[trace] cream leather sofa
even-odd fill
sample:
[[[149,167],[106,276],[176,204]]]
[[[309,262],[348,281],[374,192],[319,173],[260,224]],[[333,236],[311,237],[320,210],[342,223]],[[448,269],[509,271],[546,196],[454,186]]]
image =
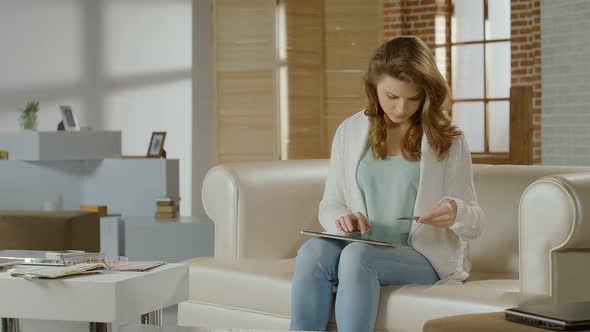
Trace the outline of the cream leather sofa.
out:
[[[474,179],[480,205],[487,215],[486,228],[482,236],[472,243],[470,255],[473,265],[471,277],[462,285],[412,286],[396,286],[382,287],[380,310],[376,326],[380,331],[420,331],[427,320],[450,315],[497,311],[520,304],[554,301],[590,300],[590,206],[590,167],[506,166],[474,165]],[[297,248],[308,238],[299,234],[300,229],[320,229],[317,220],[318,205],[321,200],[328,163],[325,159],[299,161],[278,161],[231,164],[214,167],[206,176],[202,192],[206,212],[215,223],[215,259],[190,259],[190,300],[179,305],[178,323],[185,326],[233,327],[289,330],[291,280]]]

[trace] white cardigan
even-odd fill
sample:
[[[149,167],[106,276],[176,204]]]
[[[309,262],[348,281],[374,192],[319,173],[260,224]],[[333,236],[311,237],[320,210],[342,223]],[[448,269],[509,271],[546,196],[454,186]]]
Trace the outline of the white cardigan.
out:
[[[432,152],[424,134],[422,141],[420,167],[420,180],[413,215],[422,215],[428,212],[443,198],[453,199],[457,204],[457,216],[454,224],[449,228],[440,228],[412,222],[408,242],[430,261],[441,279],[439,283],[460,282],[468,278],[471,265],[468,259],[468,241],[477,237],[483,230],[485,219],[483,212],[478,205],[473,183],[471,157],[464,135],[457,137],[451,146],[448,158],[439,162]],[[330,233],[343,234],[336,228],[335,221],[341,216],[355,212],[360,212],[367,216],[365,206],[356,176],[357,167],[368,144],[369,119],[362,111],[345,120],[338,128],[332,144],[330,164],[325,185],[324,195],[319,208],[319,221],[323,228]]]

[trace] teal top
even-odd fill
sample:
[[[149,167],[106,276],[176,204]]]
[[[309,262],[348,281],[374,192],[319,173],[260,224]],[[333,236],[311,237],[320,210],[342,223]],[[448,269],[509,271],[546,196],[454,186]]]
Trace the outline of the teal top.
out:
[[[412,216],[414,209],[420,177],[420,161],[407,161],[401,156],[388,156],[383,160],[373,159],[372,149],[369,147],[360,162],[357,169],[357,180],[363,196],[367,213],[367,218],[372,225],[371,230],[361,237],[368,239],[401,244],[407,247],[409,233],[412,221],[396,221],[396,218],[403,216]]]

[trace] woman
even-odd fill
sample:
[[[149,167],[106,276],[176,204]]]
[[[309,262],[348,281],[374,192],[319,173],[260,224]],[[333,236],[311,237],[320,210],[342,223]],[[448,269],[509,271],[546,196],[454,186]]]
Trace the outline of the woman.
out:
[[[438,70],[432,54],[423,41],[415,37],[399,37],[382,44],[371,59],[365,78],[365,88],[368,99],[367,108],[344,121],[337,130],[333,141],[329,168],[323,199],[320,204],[319,219],[325,231],[338,234],[360,231],[364,238],[400,243],[400,247],[392,248],[320,238],[314,238],[306,242],[298,252],[292,290],[291,330],[325,330],[330,316],[333,296],[332,287],[337,285],[335,312],[339,331],[374,331],[379,302],[380,286],[411,284],[457,283],[467,279],[470,266],[467,256],[468,242],[480,234],[484,224],[484,215],[477,203],[474,188],[470,153],[464,137],[447,116],[448,86]],[[415,221],[395,220],[402,216],[421,216]]]

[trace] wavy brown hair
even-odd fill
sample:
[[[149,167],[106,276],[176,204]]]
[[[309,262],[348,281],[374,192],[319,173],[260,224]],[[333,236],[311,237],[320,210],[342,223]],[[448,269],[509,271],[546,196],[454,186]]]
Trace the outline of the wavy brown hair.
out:
[[[424,90],[424,96],[420,108],[409,120],[411,125],[402,138],[401,144],[402,156],[407,160],[416,161],[421,159],[421,144],[423,133],[425,133],[432,151],[439,161],[446,158],[454,138],[462,134],[452,123],[448,115],[448,101],[449,89],[445,80],[437,68],[435,60],[430,50],[421,39],[411,36],[401,36],[393,39],[381,45],[370,60],[368,70],[364,77],[365,89],[368,101],[365,113],[370,119],[369,140],[375,158],[384,159],[387,153],[386,148],[387,127],[393,124],[384,112],[379,103],[377,92],[377,83],[386,75],[405,82],[416,84]]]

